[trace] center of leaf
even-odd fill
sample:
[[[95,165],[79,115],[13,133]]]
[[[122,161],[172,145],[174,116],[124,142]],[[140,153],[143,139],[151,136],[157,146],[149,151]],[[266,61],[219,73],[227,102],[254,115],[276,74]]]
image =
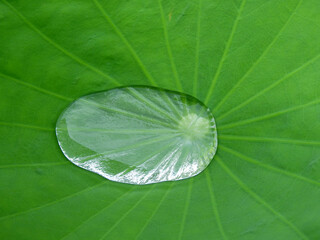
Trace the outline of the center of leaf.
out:
[[[179,123],[179,130],[183,133],[186,138],[191,139],[195,139],[203,137],[206,133],[208,133],[210,126],[208,119],[201,117],[194,113],[190,113],[189,115],[183,116]]]

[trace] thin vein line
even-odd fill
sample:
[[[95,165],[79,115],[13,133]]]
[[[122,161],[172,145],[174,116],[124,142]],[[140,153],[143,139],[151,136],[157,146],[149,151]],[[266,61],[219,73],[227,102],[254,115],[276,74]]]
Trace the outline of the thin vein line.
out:
[[[64,197],[53,201],[40,206],[36,207],[23,211],[8,215],[1,217],[0,216],[0,221],[2,221],[6,219],[22,215],[33,211],[41,209],[45,207],[50,206],[57,203],[73,197],[80,194],[84,192],[86,192],[104,184],[108,182],[109,181],[103,181],[99,183],[92,186],[86,188],[82,190],[66,196]]]
[[[170,142],[162,147],[163,148],[156,147],[153,152],[147,156],[143,158],[142,158],[135,162],[135,166],[131,166],[129,167],[125,170],[117,174],[116,176],[120,175],[121,176],[122,176],[136,169],[138,165],[145,164],[148,162],[153,160],[152,159],[158,155],[160,155],[158,154],[164,151],[162,150],[170,149],[170,147],[175,145],[178,141],[176,140],[177,141]]]
[[[22,21],[26,23],[29,27],[41,36],[41,37],[63,53],[84,66],[96,73],[99,74],[112,82],[117,86],[121,85],[118,81],[100,70],[81,59],[75,55],[74,55],[67,50],[65,49],[55,42],[34,25],[15,8],[5,0],[2,0],[16,15],[22,19]],[[145,67],[142,63],[142,62],[131,46],[128,41],[124,42],[128,43],[127,48],[129,46],[131,52],[133,53],[134,57],[150,81],[152,83],[156,84],[154,80]],[[113,23],[113,27],[115,27],[119,30],[118,35],[119,33],[123,36],[124,38],[124,36],[117,27]],[[170,102],[170,99],[164,94],[166,97],[166,101]],[[176,112],[176,110],[173,104],[169,104],[174,107],[173,108]],[[98,5],[98,7],[101,6],[97,1]],[[124,40],[126,40],[125,37]]]
[[[118,113],[135,119],[139,119],[144,121],[148,121],[152,123],[167,127],[171,129],[173,126],[173,125],[165,123],[165,122],[150,118],[146,116],[133,113],[125,110],[119,109],[109,108],[105,106],[94,102],[95,101],[90,101],[82,99],[81,100],[81,101],[97,107],[101,109],[109,111]]]
[[[104,17],[111,26],[115,32],[120,38],[126,46],[136,61],[140,67],[142,71],[150,82],[151,84],[156,85],[156,83],[154,79],[145,66],[135,50],[134,49],[125,36],[122,32],[113,21],[99,2],[98,0],[93,0],[93,1],[96,6],[100,11]]]
[[[123,133],[145,134],[161,134],[177,133],[178,131],[179,130],[169,129],[160,129],[162,128],[156,129],[113,129],[106,129],[90,128],[92,129],[86,128],[58,128],[59,131],[69,131],[88,132],[93,132],[110,133],[125,134]]]
[[[72,233],[76,232],[79,228],[92,219],[109,208],[110,207],[117,203],[120,200],[132,191],[132,190],[136,188],[134,187],[128,191],[122,194],[111,202],[101,209],[84,221],[82,222],[75,228],[70,232],[68,233],[59,240],[62,240],[66,238],[72,234]]]
[[[193,184],[193,179],[192,177],[189,181],[188,188],[184,210],[182,218],[181,225],[178,237],[178,240],[181,240],[183,236],[183,233],[187,216],[188,211],[190,203],[191,196]]]
[[[199,0],[198,7],[197,24],[196,41],[195,58],[195,62],[194,77],[193,92],[194,96],[197,96],[198,80],[199,59],[200,34],[201,20],[202,2],[202,0]]]
[[[73,54],[64,48],[62,47],[46,35],[38,28],[34,25],[23,15],[12,5],[5,0],[2,0],[4,4],[6,4],[18,17],[34,31],[37,33],[45,40],[53,46],[59,50],[67,56],[94,72],[104,77],[109,80],[114,84],[118,86],[121,84],[116,80],[102,71],[86,62],[77,56]]]
[[[151,85],[158,86],[155,80],[145,66],[141,59],[136,52],[133,47],[122,32],[113,21],[109,15],[107,13],[103,7],[99,2],[98,0],[93,0],[94,3],[99,10],[110,25],[126,46],[133,57],[140,67],[142,71],[147,78],[151,84]],[[166,101],[178,115],[179,117],[179,114],[176,108],[172,102],[169,98],[166,93],[162,93],[162,94]]]
[[[2,73],[0,73],[0,76],[4,78],[15,82],[21,85],[23,85],[27,87],[37,91],[45,94],[48,95],[52,96],[61,100],[67,101],[69,102],[74,100],[71,98],[66,97],[50,91],[36,86],[34,85],[20,80],[12,77],[8,75],[6,75]]]
[[[53,166],[64,165],[68,163],[69,162],[55,162],[51,163],[38,163],[22,164],[18,164],[4,165],[0,165],[0,169],[16,168],[33,167],[44,167]]]
[[[266,169],[280,173],[287,176],[295,178],[308,183],[311,184],[315,185],[318,187],[320,186],[320,182],[316,181],[312,179],[307,178],[297,174],[280,169],[267,164],[261,162],[249,157],[242,154],[229,148],[222,146],[220,146],[220,150],[221,148],[222,150],[230,153],[252,164],[262,167]]]
[[[167,106],[172,109],[176,116],[176,117],[181,118],[182,118],[182,116],[177,107],[173,102],[172,99],[169,98],[168,94],[164,91],[160,91],[161,95],[165,98],[167,104],[168,104]]]
[[[233,93],[238,87],[247,77],[260,62],[268,52],[276,41],[277,41],[279,37],[283,32],[288,25],[288,24],[301,4],[302,2],[302,0],[300,0],[290,15],[285,23],[273,39],[256,61],[252,64],[248,71],[240,78],[236,84],[234,84],[232,88],[217,105],[215,108],[215,111],[219,111],[218,110],[224,103]]]
[[[256,142],[276,142],[293,144],[310,145],[320,145],[320,143],[319,141],[315,141],[299,140],[295,139],[277,138],[260,137],[252,136],[246,136],[228,135],[221,134],[220,133],[219,138],[223,139],[232,140],[238,140]]]
[[[136,143],[135,144],[127,145],[123,147],[112,150],[106,151],[105,152],[91,155],[88,156],[83,158],[78,158],[77,163],[79,162],[81,163],[88,160],[88,159],[92,159],[98,157],[104,156],[108,154],[113,154],[118,152],[125,151],[130,149],[147,145],[155,143],[158,143],[162,141],[167,140],[174,137],[175,136],[180,134],[173,134],[165,137],[160,137],[152,139],[153,140],[147,139],[147,140]]]
[[[216,221],[218,225],[219,230],[224,240],[226,240],[228,239],[226,235],[223,227],[222,224],[218,209],[214,194],[213,187],[212,185],[210,175],[209,177],[210,172],[208,170],[204,173],[206,174],[206,179],[209,190],[210,195],[211,203],[215,217],[216,217]]]
[[[163,29],[165,40],[166,45],[168,54],[170,61],[173,73],[176,80],[176,83],[179,90],[181,91],[183,90],[182,87],[178,74],[175,63],[173,59],[173,56],[171,48],[169,41],[167,26],[162,5],[162,1],[160,0],[158,0],[160,11],[163,28]]]
[[[172,117],[167,113],[159,107],[153,102],[145,97],[140,93],[138,91],[131,87],[128,88],[128,89],[134,96],[135,97],[142,102],[147,105],[154,110],[160,113],[165,116],[169,119],[173,121],[174,122],[179,123],[176,119]]]
[[[280,220],[284,223],[290,228],[300,237],[307,240],[310,239],[302,232],[291,222],[280,213],[274,209],[266,202],[259,196],[254,192],[236,176],[235,175],[223,162],[217,155],[217,161],[218,163],[234,181],[248,194],[260,204],[270,211],[272,213]]]
[[[246,2],[246,0],[242,0],[242,2],[238,11],[238,13],[233,23],[232,29],[227,42],[222,56],[219,62],[218,67],[212,81],[206,96],[204,103],[207,105],[212,94],[218,78],[221,72],[222,68],[223,65],[228,53],[236,30],[243,10]]]
[[[250,10],[252,11],[243,16],[243,18],[246,18],[254,13],[258,11],[266,5],[270,3],[271,2],[273,1],[271,0],[267,0],[265,1],[260,5],[252,10]]]
[[[26,128],[39,130],[44,131],[48,131],[53,132],[54,130],[54,129],[43,127],[38,126],[30,125],[19,123],[14,123],[4,122],[0,122],[0,126],[6,126],[15,127]]]
[[[154,185],[151,189],[140,198],[128,211],[126,211],[124,215],[116,222],[113,225],[99,240],[102,240],[106,238],[113,230],[114,229],[120,224],[122,220],[126,218],[138,205],[144,200],[151,191],[151,190],[155,188],[156,185]]]
[[[149,224],[151,220],[157,212],[164,201],[169,192],[170,192],[174,182],[172,182],[168,188],[165,193],[162,197],[154,210],[150,216],[147,220],[144,225],[138,233],[135,238],[136,239],[138,239],[144,231]]]
[[[177,133],[178,131],[179,130],[171,129],[160,129],[162,128],[156,129],[103,129],[91,128],[93,129],[85,128],[58,128],[59,131],[70,131],[89,132],[93,132],[114,133],[136,133],[134,134],[143,133],[143,134],[148,133],[152,134],[159,133],[165,133],[169,134],[170,133]],[[0,122],[0,126],[4,126],[17,127],[35,129],[43,131],[48,131],[52,132],[56,130],[52,128],[47,128],[43,127],[18,123]]]
[[[219,130],[225,129],[229,129],[238,126],[244,125],[255,122],[271,118],[284,114],[290,112],[298,110],[302,108],[308,107],[320,103],[320,99],[317,100],[313,101],[312,101],[308,103],[289,108],[279,111],[261,116],[248,119],[241,121],[236,122],[234,123],[226,124],[222,126],[220,126]]]
[[[224,118],[230,114],[231,113],[242,108],[250,103],[255,99],[264,94],[278,85],[298,72],[316,61],[320,56],[320,54],[318,54],[318,55],[308,61],[299,67],[287,74],[283,77],[278,80],[272,84],[266,87],[253,96],[249,98],[245,101],[231,109],[216,119],[219,120],[220,120]]]

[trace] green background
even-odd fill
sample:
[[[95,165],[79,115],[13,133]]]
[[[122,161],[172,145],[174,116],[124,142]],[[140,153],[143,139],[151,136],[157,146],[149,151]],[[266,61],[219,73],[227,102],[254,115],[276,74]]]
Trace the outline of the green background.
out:
[[[320,56],[320,5],[318,0],[194,0],[153,0],[31,0],[0,0],[0,239],[120,239],[201,239],[320,239]],[[80,96],[97,91],[133,84],[158,86],[191,94],[207,104],[213,111],[217,124],[219,140],[218,153],[207,169],[196,177],[186,180],[142,186],[115,183],[75,166],[64,157],[58,146],[54,131],[56,120],[63,109]]]

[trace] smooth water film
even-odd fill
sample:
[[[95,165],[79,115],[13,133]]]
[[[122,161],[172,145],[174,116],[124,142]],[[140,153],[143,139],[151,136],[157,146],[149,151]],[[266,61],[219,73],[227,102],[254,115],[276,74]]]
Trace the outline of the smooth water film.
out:
[[[57,122],[56,133],[59,144],[65,156],[73,163],[82,168],[96,173],[108,179],[119,182],[133,184],[146,184],[184,179],[197,175],[207,167],[216,152],[217,144],[217,133],[214,119],[209,109],[198,100],[188,95],[156,88],[144,87],[123,87],[84,96],[75,101],[62,113]]]

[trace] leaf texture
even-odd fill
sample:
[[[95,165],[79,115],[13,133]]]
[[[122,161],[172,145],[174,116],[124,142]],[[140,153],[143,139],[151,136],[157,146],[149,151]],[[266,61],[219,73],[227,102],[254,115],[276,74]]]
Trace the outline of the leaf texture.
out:
[[[0,132],[0,183],[0,239],[157,239],[161,240],[216,239],[320,239],[320,185],[320,149],[319,145],[320,127],[320,30],[319,0],[258,1],[244,0],[199,0],[195,1],[173,0],[144,1],[84,0],[74,1],[51,0],[39,1],[1,0],[0,7]],[[190,94],[205,103],[213,112],[217,125],[219,147],[215,158],[204,172],[195,177],[186,180],[139,186],[117,183],[74,166],[62,154],[57,143],[54,129],[59,114],[73,101],[86,94],[129,85],[148,85]]]

